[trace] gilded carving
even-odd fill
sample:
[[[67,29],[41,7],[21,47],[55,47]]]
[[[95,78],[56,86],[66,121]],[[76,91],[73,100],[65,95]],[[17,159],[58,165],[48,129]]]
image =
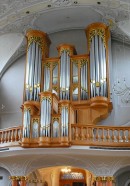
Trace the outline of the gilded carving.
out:
[[[59,122],[60,117],[53,117],[52,119],[53,123],[54,121],[58,121]]]
[[[58,64],[58,62],[54,62],[53,61],[52,66],[53,71],[54,69]]]
[[[74,63],[77,67],[79,63],[80,68],[82,68],[82,66],[83,66],[87,63],[89,62],[89,58],[88,57],[86,58],[87,57],[83,58],[78,58],[78,57],[74,59],[72,57],[71,62]]]
[[[107,47],[107,43],[110,36],[110,32],[109,31],[108,26],[104,25],[106,24],[100,23],[94,23],[90,25],[89,25],[86,30],[86,33],[88,41],[88,47],[90,51],[91,42],[94,36],[98,35],[99,36],[102,38],[104,45],[105,49]]]
[[[52,98],[49,96],[42,96],[41,99],[41,103],[43,100],[47,100],[51,103],[52,102]]]
[[[10,176],[9,179],[11,180],[15,180],[19,181],[24,180],[28,180],[28,177],[26,176]]]
[[[97,176],[99,177],[95,177],[95,181],[100,182],[101,181],[105,181],[109,182],[110,181],[114,181],[116,179],[112,176],[106,176],[108,177],[104,176]]]

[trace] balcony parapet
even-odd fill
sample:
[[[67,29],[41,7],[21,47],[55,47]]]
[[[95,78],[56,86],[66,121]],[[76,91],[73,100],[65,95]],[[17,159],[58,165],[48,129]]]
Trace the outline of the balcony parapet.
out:
[[[15,127],[3,129],[0,130],[0,147],[7,147],[12,146],[12,147],[16,146],[20,146],[20,143],[22,135],[22,126],[18,126],[16,127]]]
[[[77,145],[82,146],[91,146],[110,147],[121,147],[125,148],[126,147],[130,147],[130,127],[101,126],[90,125],[76,124],[71,124],[70,130],[70,134],[69,145],[63,144],[61,144],[62,138],[57,138],[50,137],[50,143],[44,141],[45,145],[43,146],[42,147],[46,147],[46,146],[51,148],[56,147],[68,147]],[[14,127],[0,130],[0,148],[5,147],[10,147],[21,146],[22,148],[22,142],[21,144],[22,138],[22,126],[17,126],[19,127]],[[34,138],[28,138],[29,143],[34,143],[32,142],[36,141],[35,146],[37,148],[42,148],[39,145],[40,137],[36,139]],[[25,147],[28,148],[29,146]]]
[[[72,124],[71,127],[71,133],[72,139],[71,144],[73,145],[77,145],[94,146],[98,146],[115,147],[130,147],[130,127],[124,127],[106,126],[100,126],[88,125]]]

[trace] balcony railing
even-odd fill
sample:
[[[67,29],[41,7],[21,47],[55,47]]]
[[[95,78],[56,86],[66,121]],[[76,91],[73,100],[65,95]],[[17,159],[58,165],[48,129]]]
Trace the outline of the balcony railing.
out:
[[[97,146],[116,147],[130,147],[130,127],[124,127],[104,126],[84,125],[76,124],[71,124],[69,142],[70,145],[76,145],[93,146]],[[22,136],[22,126],[17,126],[19,127],[14,127],[6,129],[0,130],[0,147],[19,146],[21,146]],[[57,143],[56,139],[51,138],[51,142],[52,140],[54,142],[50,144],[50,147],[56,146],[58,147],[55,143]],[[36,139],[30,138],[29,139],[29,143],[33,142]],[[38,143],[39,139],[38,137],[37,140],[37,146],[34,147],[39,147]],[[58,138],[59,142],[59,148],[60,146],[61,148],[60,142],[60,138]]]
[[[19,127],[14,127],[1,130],[0,131],[0,147],[14,146],[18,146],[20,145],[19,143],[21,140],[22,135],[21,137],[22,131],[22,126],[17,126]]]
[[[101,146],[118,147],[130,147],[130,127],[120,127],[108,126],[104,126],[82,125],[72,124],[71,127],[71,137],[72,135],[71,144],[74,145],[78,145],[95,146]]]

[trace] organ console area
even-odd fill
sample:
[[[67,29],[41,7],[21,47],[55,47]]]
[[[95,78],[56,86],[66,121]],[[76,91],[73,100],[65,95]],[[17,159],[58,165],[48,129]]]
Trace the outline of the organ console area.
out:
[[[24,101],[22,106],[23,118],[23,130],[21,146],[26,147],[67,147],[72,145],[71,141],[74,135],[76,136],[76,131],[72,129],[72,125],[77,126],[95,125],[99,121],[106,118],[112,109],[112,104],[110,100],[109,79],[109,51],[108,44],[110,37],[110,33],[108,27],[102,23],[93,23],[86,28],[85,33],[86,33],[88,50],[85,55],[78,55],[73,45],[65,43],[57,46],[58,56],[53,58],[49,58],[49,47],[51,42],[47,34],[41,31],[35,30],[29,30],[26,35],[27,41],[26,69],[25,74]]]

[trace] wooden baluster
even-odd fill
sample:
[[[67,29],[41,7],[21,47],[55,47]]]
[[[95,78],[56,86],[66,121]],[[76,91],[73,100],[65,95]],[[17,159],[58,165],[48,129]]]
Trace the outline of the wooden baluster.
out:
[[[89,132],[89,128],[87,126],[86,131],[86,140],[88,140],[89,142],[90,137]]]
[[[102,132],[101,139],[101,140],[103,143],[105,138],[104,135],[104,128],[102,129],[101,127]]]
[[[21,129],[17,129],[18,131],[18,141],[22,140],[21,139]]]
[[[0,132],[0,144],[2,141],[2,132]]]
[[[82,141],[83,139],[84,141],[84,128],[82,126],[80,132],[81,132],[80,135],[82,136],[80,136]]]
[[[78,127],[76,127],[75,130],[75,140],[78,140],[79,136],[78,131]]]
[[[90,141],[93,141],[94,137],[93,130],[93,128],[90,128]]]
[[[12,129],[11,138],[11,142],[14,142],[14,129]]]
[[[20,128],[19,133],[19,141],[21,141],[22,137],[22,128]]]
[[[125,130],[123,130],[123,137],[122,135],[123,142],[126,142],[126,139]]]
[[[4,131],[2,131],[1,138],[1,143],[4,143]]]
[[[18,129],[15,129],[15,141],[18,141]]]
[[[96,141],[99,141],[99,129],[97,127],[96,132]]]
[[[11,132],[13,131],[9,130],[8,137],[8,142],[12,141],[11,140]]]
[[[112,129],[112,138],[111,136],[112,142],[115,142],[115,136],[114,132],[115,134],[115,129]]]
[[[76,136],[76,127],[74,126],[72,130],[73,131],[72,136],[73,134],[72,139],[75,140]]]
[[[109,129],[107,129],[107,132],[106,139],[108,143],[110,140]]]
[[[5,131],[5,141],[7,144],[8,138],[8,131]]]
[[[130,143],[130,129],[128,129],[128,140]]]
[[[120,129],[117,130],[118,134],[117,139],[120,144],[121,140]]]
[[[77,128],[75,126],[75,139],[73,140],[76,140]]]

